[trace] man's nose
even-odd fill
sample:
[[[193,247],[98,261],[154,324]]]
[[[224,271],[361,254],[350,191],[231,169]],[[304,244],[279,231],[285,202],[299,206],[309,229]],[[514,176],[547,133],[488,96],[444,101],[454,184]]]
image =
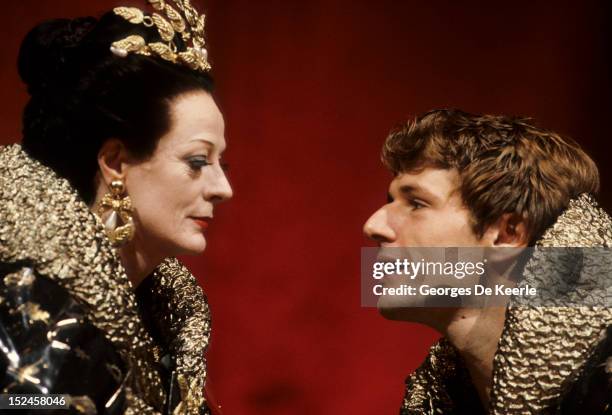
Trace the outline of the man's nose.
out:
[[[396,235],[392,227],[389,226],[388,217],[388,212],[386,207],[382,207],[374,213],[364,224],[363,229],[364,234],[369,238],[379,243],[389,243],[395,241]]]

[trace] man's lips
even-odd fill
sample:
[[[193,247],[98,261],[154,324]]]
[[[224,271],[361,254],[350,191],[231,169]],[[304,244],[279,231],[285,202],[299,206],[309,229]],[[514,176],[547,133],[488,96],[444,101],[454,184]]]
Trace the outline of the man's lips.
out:
[[[211,218],[205,217],[194,217],[190,218],[203,230],[205,230],[208,228],[209,224],[209,222]]]

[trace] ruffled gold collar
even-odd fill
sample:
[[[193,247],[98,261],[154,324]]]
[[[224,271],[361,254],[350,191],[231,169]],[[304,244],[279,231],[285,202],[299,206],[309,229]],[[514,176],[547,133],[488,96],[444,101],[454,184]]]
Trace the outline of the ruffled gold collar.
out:
[[[68,290],[75,299],[86,306],[88,319],[106,334],[126,363],[129,370],[129,413],[155,413],[161,411],[166,399],[166,392],[156,368],[163,352],[170,353],[175,363],[177,377],[182,399],[174,412],[178,414],[198,414],[205,403],[203,392],[206,375],[204,353],[210,337],[210,313],[204,296],[194,277],[175,259],[166,259],[150,277],[153,281],[152,296],[156,305],[155,320],[160,323],[166,345],[156,344],[143,325],[132,288],[118,257],[104,234],[103,226],[66,180],[58,177],[53,171],[27,155],[18,144],[0,147],[0,262],[27,262],[33,264],[37,272],[55,281]]]
[[[512,302],[507,309],[505,323],[493,364],[493,386],[488,414],[557,413],[561,398],[571,384],[580,374],[585,364],[593,354],[605,331],[612,323],[612,309],[604,307],[567,307],[559,306],[547,307],[522,305]],[[471,407],[466,413],[481,413],[479,401],[466,370],[457,351],[445,338],[432,347],[426,360],[406,381],[407,387],[400,413],[404,415],[452,413]],[[568,208],[546,232],[535,246],[539,247],[612,247],[612,220],[596,203],[591,196],[584,194],[569,203]],[[553,274],[542,269],[542,265],[559,265],[536,263],[533,259],[526,265],[525,275],[529,282],[540,283],[540,287],[551,286],[555,282],[543,281],[543,276]]]

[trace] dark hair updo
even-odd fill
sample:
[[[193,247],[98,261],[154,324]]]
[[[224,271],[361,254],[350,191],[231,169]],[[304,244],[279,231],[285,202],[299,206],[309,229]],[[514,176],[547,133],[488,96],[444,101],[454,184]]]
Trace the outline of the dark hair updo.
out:
[[[160,58],[131,54],[126,57],[115,56],[110,50],[111,43],[133,34],[141,35],[147,43],[161,41],[156,29],[130,23],[110,11],[98,20],[92,17],[50,20],[38,25],[27,34],[20,48],[18,63],[19,74],[28,87],[31,98],[23,110],[23,147],[26,152],[54,170],[74,186],[86,203],[91,204],[95,197],[94,179],[98,169],[97,155],[103,143],[110,138],[120,139],[132,155],[144,160],[154,152],[157,142],[170,128],[171,120],[169,108],[172,99],[183,93],[194,90],[212,91],[212,78],[183,66],[165,61]],[[181,47],[178,35],[174,41]]]

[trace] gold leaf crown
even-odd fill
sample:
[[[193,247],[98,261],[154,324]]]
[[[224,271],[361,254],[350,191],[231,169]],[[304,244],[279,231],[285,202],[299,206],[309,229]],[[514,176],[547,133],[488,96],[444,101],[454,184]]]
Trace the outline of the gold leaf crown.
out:
[[[205,16],[198,13],[188,0],[171,0],[176,8],[172,7],[167,0],[147,0],[157,12],[147,15],[140,9],[133,7],[118,7],[113,9],[114,13],[132,23],[156,28],[163,42],[146,43],[143,37],[136,35],[131,35],[112,43],[110,49],[113,54],[125,58],[130,52],[146,56],[157,56],[172,63],[185,65],[194,70],[206,73],[211,69],[205,44],[204,36]],[[173,40],[178,32],[187,47],[179,51]]]

